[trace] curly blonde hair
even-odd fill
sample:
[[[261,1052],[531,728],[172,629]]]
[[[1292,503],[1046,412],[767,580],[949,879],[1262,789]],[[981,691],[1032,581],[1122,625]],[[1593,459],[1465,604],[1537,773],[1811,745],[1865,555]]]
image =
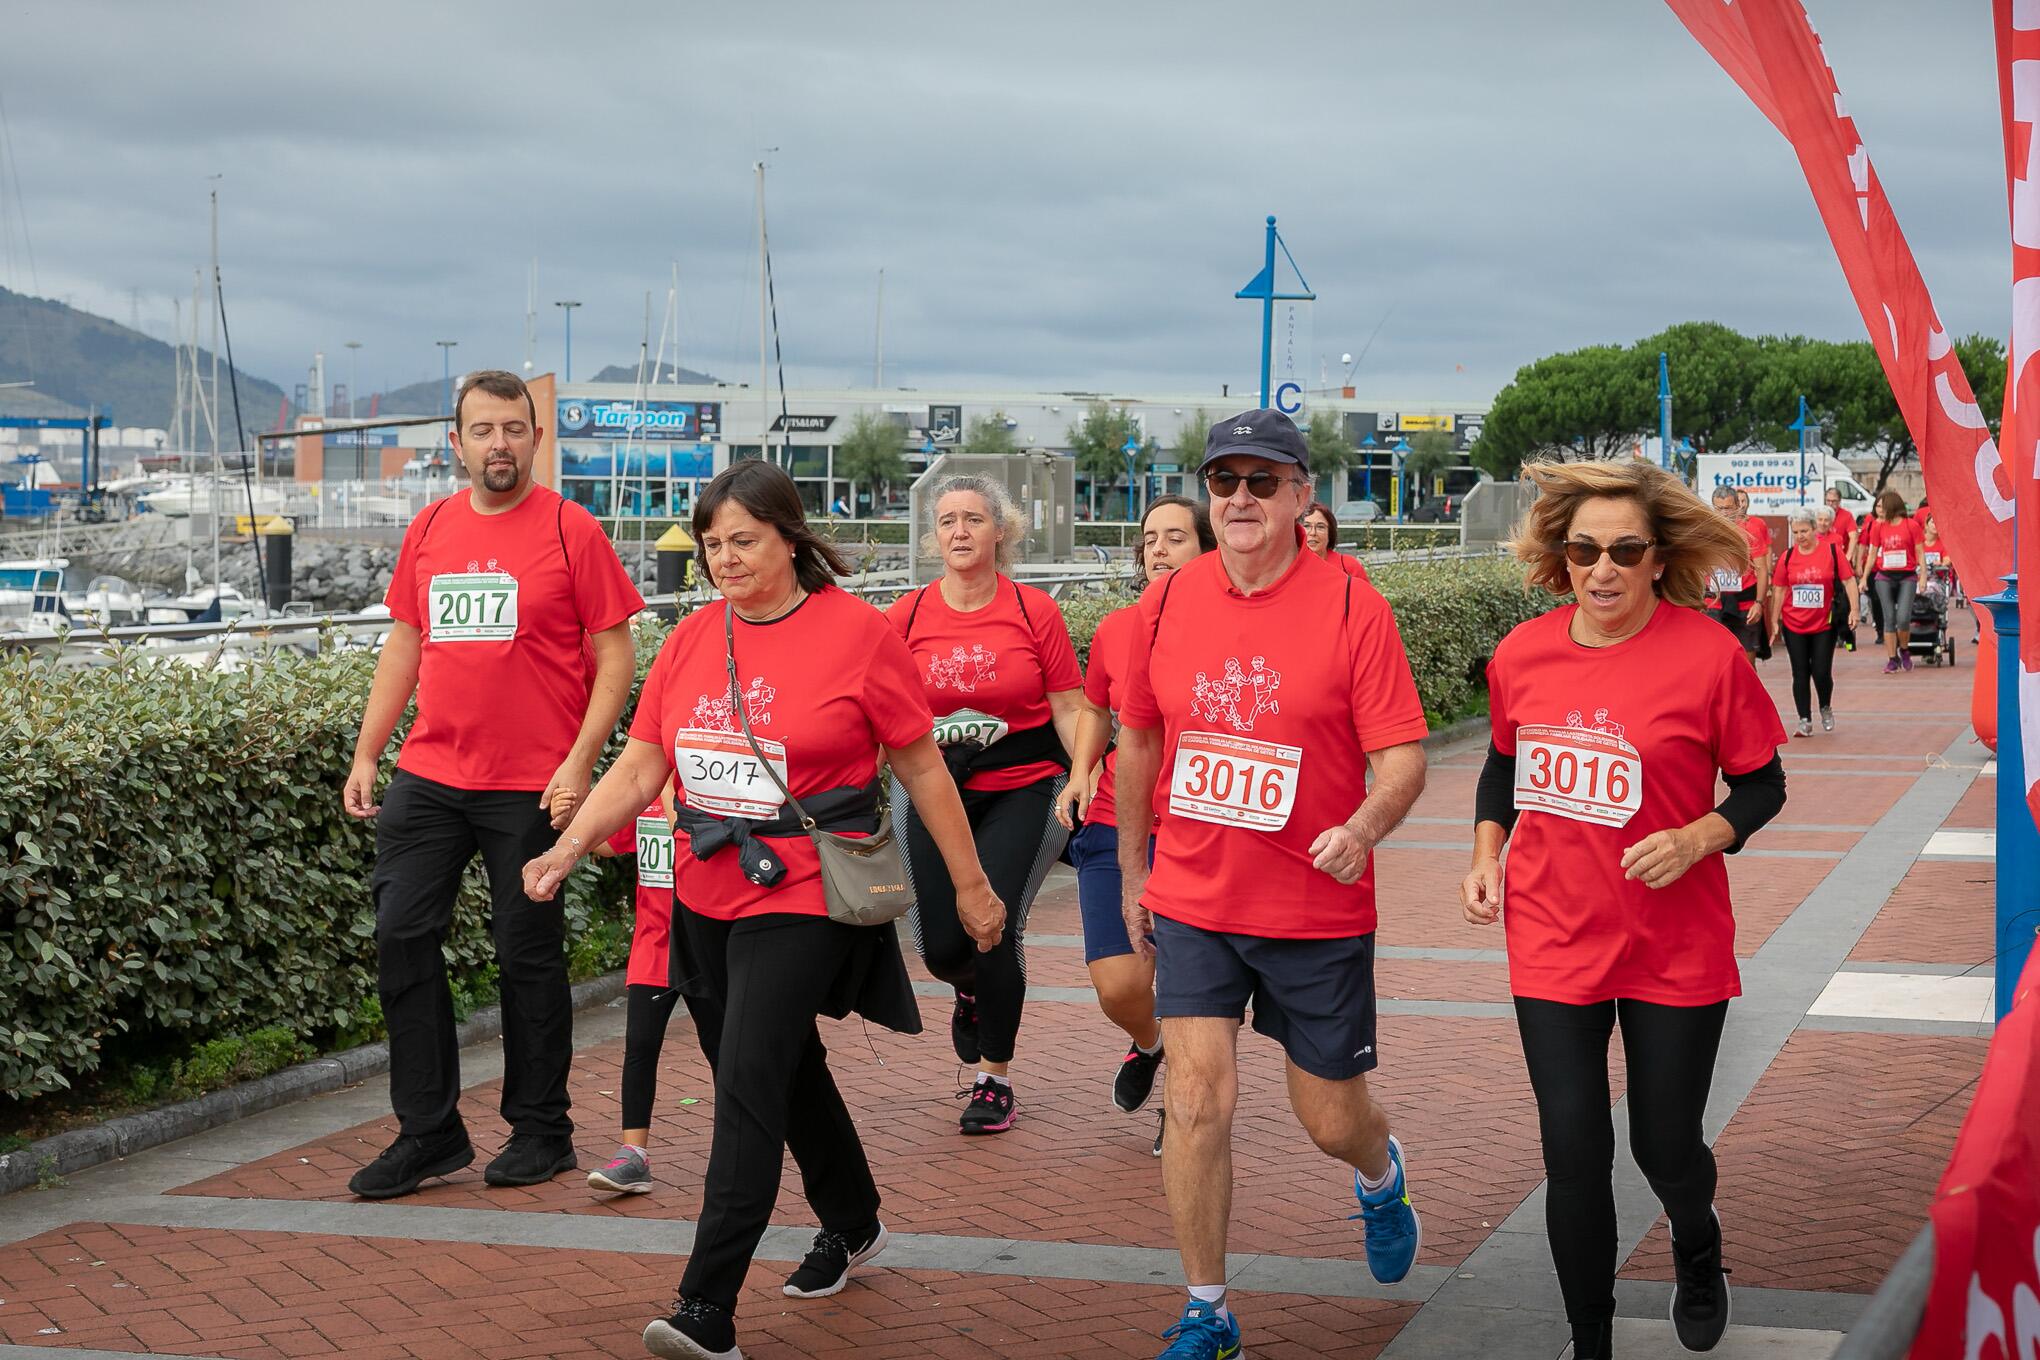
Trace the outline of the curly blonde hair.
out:
[[[1004,484],[996,479],[976,474],[963,474],[948,478],[938,484],[928,502],[931,516],[939,516],[939,504],[949,493],[964,492],[975,494],[984,501],[992,519],[1000,526],[1001,536],[995,553],[998,570],[1006,571],[1017,561],[1026,531],[1025,521]],[[939,558],[941,554],[936,528],[932,524],[921,542],[926,555]]]
[[[1705,503],[1678,478],[1658,466],[1639,460],[1616,462],[1534,463],[1523,466],[1522,475],[1537,486],[1540,493],[1506,546],[1526,566],[1526,582],[1562,598],[1573,594],[1562,545],[1580,505],[1593,498],[1620,498],[1634,501],[1644,513],[1663,573],[1653,587],[1662,598],[1684,607],[1699,607],[1705,600],[1709,578],[1715,569],[1731,569],[1740,575],[1751,567],[1747,541],[1739,528]]]

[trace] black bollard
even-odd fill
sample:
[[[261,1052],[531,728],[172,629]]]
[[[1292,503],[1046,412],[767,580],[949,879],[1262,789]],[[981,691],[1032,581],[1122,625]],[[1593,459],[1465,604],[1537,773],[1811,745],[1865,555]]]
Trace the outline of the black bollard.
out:
[[[671,595],[684,588],[689,568],[694,556],[695,545],[691,537],[676,524],[668,529],[656,543],[657,568],[656,587],[658,595]]]
[[[292,564],[294,535],[287,525],[279,531],[269,532],[263,535],[266,550],[267,596],[266,602],[272,614],[280,613],[292,597]]]

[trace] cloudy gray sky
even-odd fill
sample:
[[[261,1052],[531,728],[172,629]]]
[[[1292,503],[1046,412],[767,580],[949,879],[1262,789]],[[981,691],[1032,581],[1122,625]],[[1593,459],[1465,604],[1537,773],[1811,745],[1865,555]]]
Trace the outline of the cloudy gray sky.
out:
[[[657,327],[671,261],[681,272],[681,360],[734,379],[756,376],[753,160],[765,155],[780,320],[792,383],[870,383],[876,274],[885,269],[887,385],[1198,390],[1250,386],[1259,351],[1255,307],[1230,297],[1258,269],[1262,218],[1271,211],[1319,297],[1308,339],[1333,365],[1385,320],[1358,377],[1363,394],[1456,400],[1487,398],[1522,364],[1556,349],[1636,338],[1683,319],[1855,339],[1863,334],[1789,149],[1657,0],[1343,0],[1337,3],[1064,3],[995,7],[822,0],[709,4],[162,4],[16,1],[1,6],[0,79],[21,193],[1,195],[0,280],[127,321],[136,288],[144,327],[161,333],[206,253],[207,175],[222,174],[222,254],[238,360],[288,387],[321,348],[344,381],[344,341],[359,340],[363,391],[438,375],[437,339],[458,339],[457,368],[522,362],[528,261],[540,261],[539,369],[560,364],[559,298],[576,298],[575,370],[635,359],[648,289]],[[1811,0],[1845,93],[1950,328],[2003,332],[2008,296],[2004,188],[1988,5],[1894,0]]]

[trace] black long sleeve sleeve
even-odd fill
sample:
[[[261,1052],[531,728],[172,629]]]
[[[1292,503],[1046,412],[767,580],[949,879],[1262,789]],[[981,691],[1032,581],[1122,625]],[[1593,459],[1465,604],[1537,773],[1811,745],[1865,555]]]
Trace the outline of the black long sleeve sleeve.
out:
[[[1774,752],[1770,761],[1758,769],[1739,775],[1723,773],[1730,791],[1714,811],[1732,826],[1736,838],[1723,852],[1732,854],[1740,851],[1750,836],[1774,819],[1784,806],[1786,799],[1786,780],[1781,758]]]
[[[1519,813],[1514,805],[1516,757],[1502,754],[1491,741],[1476,787],[1475,824],[1491,821],[1502,826],[1505,831],[1512,831]]]

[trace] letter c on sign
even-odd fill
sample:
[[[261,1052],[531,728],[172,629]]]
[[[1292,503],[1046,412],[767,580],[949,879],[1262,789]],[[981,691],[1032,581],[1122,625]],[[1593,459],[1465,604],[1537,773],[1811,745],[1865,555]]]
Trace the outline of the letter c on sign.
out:
[[[1302,404],[1300,400],[1301,390],[1299,383],[1285,382],[1276,389],[1274,400],[1275,408],[1286,414],[1293,415],[1299,411]]]

